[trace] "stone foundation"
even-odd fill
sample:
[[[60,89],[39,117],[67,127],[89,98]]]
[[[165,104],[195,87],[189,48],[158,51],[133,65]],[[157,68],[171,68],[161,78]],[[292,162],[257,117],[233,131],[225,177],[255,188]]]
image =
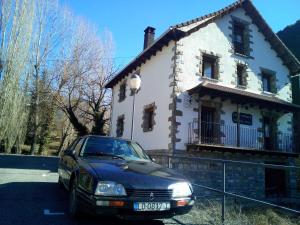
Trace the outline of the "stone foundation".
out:
[[[202,151],[200,152],[185,152],[181,151],[175,152],[173,157],[170,153],[170,151],[159,150],[157,151],[149,151],[147,152],[155,158],[156,162],[166,167],[171,167],[187,177],[191,182],[222,190],[223,188],[223,163],[210,160],[201,160],[194,158],[180,158],[181,156],[186,157],[200,157],[214,159],[222,159],[248,162],[263,163],[268,163],[294,166],[295,158],[272,156],[266,156],[251,154],[226,153]],[[231,162],[225,164],[226,172],[226,191],[231,192],[249,197],[263,199],[266,197],[265,182],[265,167],[257,165],[230,163]],[[297,189],[297,180],[296,169],[287,170],[286,171],[286,183],[287,191],[286,196],[277,196],[288,201],[298,201],[300,205],[300,193]],[[206,194],[210,192],[202,188],[198,191]],[[157,154],[161,154],[166,155],[158,157]]]

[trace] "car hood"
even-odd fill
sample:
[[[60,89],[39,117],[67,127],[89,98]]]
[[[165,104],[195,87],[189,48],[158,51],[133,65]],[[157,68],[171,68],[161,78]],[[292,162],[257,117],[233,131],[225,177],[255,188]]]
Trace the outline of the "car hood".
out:
[[[125,188],[142,189],[163,189],[167,188],[170,184],[182,181],[187,181],[184,177],[174,172],[173,170],[165,168],[157,164],[150,161],[138,161],[112,160],[86,159],[88,164],[92,167],[95,172],[100,180],[113,181],[122,184]]]

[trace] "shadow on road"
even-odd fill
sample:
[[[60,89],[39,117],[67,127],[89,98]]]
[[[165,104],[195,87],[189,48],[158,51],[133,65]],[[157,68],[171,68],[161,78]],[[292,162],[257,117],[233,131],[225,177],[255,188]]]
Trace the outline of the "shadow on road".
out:
[[[51,172],[57,172],[58,158],[56,157],[36,156],[15,155],[4,155],[0,154],[0,168],[5,169],[3,168],[12,169],[21,169],[42,170],[48,170]]]
[[[59,187],[58,183],[34,182],[13,182],[0,185],[0,197],[1,201],[0,208],[0,224],[29,225],[51,224],[52,225],[98,225],[138,225],[142,223],[144,225],[163,225],[163,221],[126,221],[115,218],[104,218],[88,215],[84,215],[75,220],[72,219],[66,214],[67,210],[67,192]],[[45,214],[45,210],[50,213]]]

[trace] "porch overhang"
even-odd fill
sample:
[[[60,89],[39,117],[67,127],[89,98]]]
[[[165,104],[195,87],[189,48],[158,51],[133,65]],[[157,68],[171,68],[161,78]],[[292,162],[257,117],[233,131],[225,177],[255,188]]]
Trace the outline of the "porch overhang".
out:
[[[193,88],[187,91],[190,95],[195,94],[199,94],[199,96],[210,95],[208,96],[219,97],[223,99],[230,99],[240,104],[250,104],[257,105],[261,107],[288,111],[289,112],[300,112],[300,106],[283,100],[276,97],[274,95],[260,94],[255,93],[240,89],[223,86],[210,82],[204,81],[204,82]]]

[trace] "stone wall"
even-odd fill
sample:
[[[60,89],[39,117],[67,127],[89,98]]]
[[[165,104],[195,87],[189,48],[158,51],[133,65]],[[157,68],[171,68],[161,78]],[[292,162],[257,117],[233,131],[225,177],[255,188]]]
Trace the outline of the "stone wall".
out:
[[[223,163],[210,160],[200,160],[195,157],[200,157],[214,159],[221,159],[260,163],[269,163],[290,165],[294,165],[294,159],[285,157],[266,156],[250,154],[241,154],[209,152],[207,151],[195,153],[184,153],[178,152],[173,155],[161,155],[158,157],[159,152],[152,152],[148,153],[155,158],[156,162],[166,167],[169,167],[186,176],[191,182],[222,190],[223,188]],[[234,163],[227,162],[225,166],[226,172],[226,191],[231,192],[249,197],[264,199],[265,197],[265,167],[257,165]],[[286,174],[287,194],[286,199],[300,201],[300,193],[297,189],[297,178],[295,170],[286,170]],[[212,193],[202,188],[198,189],[197,187],[198,194],[202,195]],[[190,157],[188,158],[182,158],[184,157]]]

